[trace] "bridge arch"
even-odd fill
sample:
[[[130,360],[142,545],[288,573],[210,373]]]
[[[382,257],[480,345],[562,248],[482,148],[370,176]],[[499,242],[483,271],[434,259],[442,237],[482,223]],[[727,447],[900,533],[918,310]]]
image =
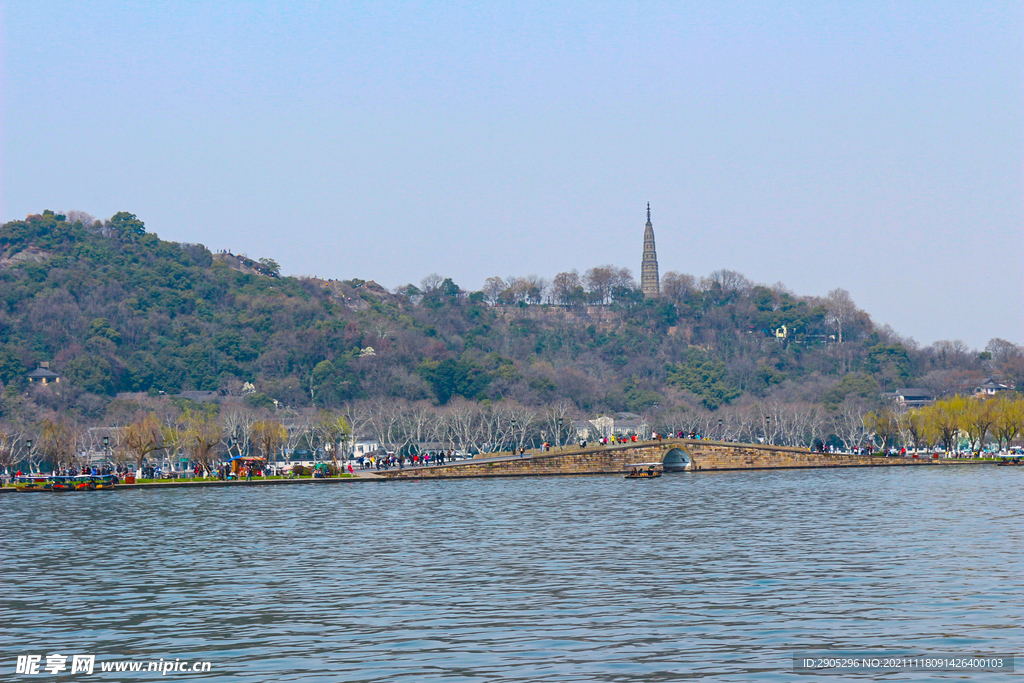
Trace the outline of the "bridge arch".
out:
[[[675,472],[686,471],[694,469],[693,460],[689,453],[681,447],[673,447],[666,452],[662,460],[663,469],[667,472]]]

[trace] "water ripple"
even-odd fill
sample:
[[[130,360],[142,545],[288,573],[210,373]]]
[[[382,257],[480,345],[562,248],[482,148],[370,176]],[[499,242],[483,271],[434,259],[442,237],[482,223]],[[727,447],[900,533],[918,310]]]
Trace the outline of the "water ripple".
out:
[[[887,651],[1012,653],[1022,640],[1022,472],[1014,468],[935,468],[708,473],[634,482],[614,477],[473,480],[327,486],[135,491],[0,496],[0,530],[3,534],[2,667],[12,673],[15,655],[54,652],[96,653],[100,661],[116,658],[211,660],[211,678],[232,681],[670,681],[707,678],[718,681],[793,681],[790,658],[795,651]],[[891,680],[962,679],[965,674],[905,674]]]

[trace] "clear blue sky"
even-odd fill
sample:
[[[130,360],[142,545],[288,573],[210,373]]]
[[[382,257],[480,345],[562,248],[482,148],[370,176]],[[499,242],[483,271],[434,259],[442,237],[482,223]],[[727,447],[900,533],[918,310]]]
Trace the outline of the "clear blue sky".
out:
[[[770,2],[572,3],[50,2],[7,0],[2,6],[2,106],[0,112],[0,218],[8,220],[46,209],[83,210],[103,219],[120,210],[132,211],[162,237],[278,259],[285,273],[374,280],[391,287],[438,271],[470,290],[492,275],[553,274],[610,262],[639,272],[645,203],[651,201],[661,268],[703,275],[723,267],[768,284],[781,281],[801,295],[844,287],[873,318],[923,342],[959,338],[978,348],[996,336],[1024,343],[1024,115],[1024,15],[1021,2]]]

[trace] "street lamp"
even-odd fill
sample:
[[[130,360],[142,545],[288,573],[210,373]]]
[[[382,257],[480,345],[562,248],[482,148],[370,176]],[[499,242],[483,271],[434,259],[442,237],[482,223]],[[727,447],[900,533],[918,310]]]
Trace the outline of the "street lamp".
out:
[[[770,420],[770,416],[765,416],[765,443],[767,446],[770,442],[769,434]]]
[[[516,448],[516,444],[515,431],[517,424],[517,420],[513,418],[510,422],[511,429],[512,435],[512,447],[513,445],[512,451],[515,455]]]
[[[723,421],[722,418],[718,418],[719,434],[719,440],[724,441]]]
[[[556,438],[556,442],[559,447],[561,447],[561,432],[563,424],[563,419],[559,418],[557,422],[558,430]]]

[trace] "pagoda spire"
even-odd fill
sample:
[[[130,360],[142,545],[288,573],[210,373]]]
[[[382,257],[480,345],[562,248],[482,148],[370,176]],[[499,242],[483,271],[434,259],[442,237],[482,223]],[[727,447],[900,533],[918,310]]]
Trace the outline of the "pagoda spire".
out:
[[[641,289],[646,296],[658,296],[660,292],[660,281],[653,228],[650,216],[650,205],[648,201],[647,210],[647,220],[644,232],[642,265],[641,266]]]

